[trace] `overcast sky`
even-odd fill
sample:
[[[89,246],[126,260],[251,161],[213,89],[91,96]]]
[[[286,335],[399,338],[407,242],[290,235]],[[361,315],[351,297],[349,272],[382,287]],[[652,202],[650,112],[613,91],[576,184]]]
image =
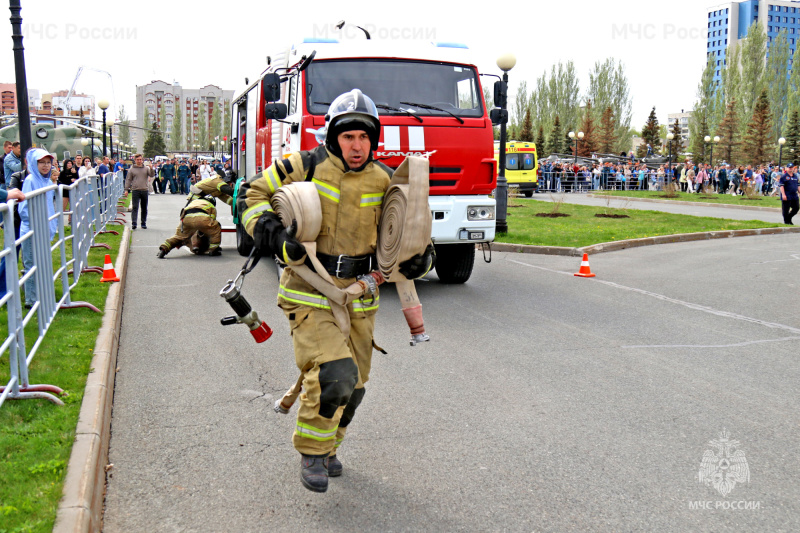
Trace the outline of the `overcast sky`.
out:
[[[24,41],[28,86],[43,93],[70,88],[80,65],[110,72],[113,82],[104,74],[84,70],[75,90],[111,100],[114,118],[118,106],[124,104],[129,116],[135,116],[135,87],[157,79],[180,82],[184,88],[197,88],[210,84],[239,91],[246,77],[253,78],[266,67],[265,57],[307,37],[324,36],[340,19],[372,30],[374,39],[395,39],[401,47],[404,37],[420,36],[428,40],[463,42],[475,53],[475,61],[482,72],[499,73],[494,60],[509,51],[517,55],[517,66],[509,73],[512,94],[522,78],[533,84],[538,76],[559,61],[574,60],[584,92],[593,63],[612,57],[624,62],[633,98],[633,127],[640,129],[655,104],[660,122],[665,122],[668,114],[692,107],[705,60],[707,4],[693,0],[674,0],[667,2],[585,0],[519,3],[479,2],[476,10],[467,2],[406,0],[402,2],[343,2],[308,0],[293,2],[141,0],[137,2],[114,0],[73,2],[61,0],[22,0],[22,18],[27,31]],[[14,83],[14,64],[9,17],[0,23],[5,49],[0,54],[1,82]],[[346,31],[345,36],[356,40],[364,37],[359,31]]]

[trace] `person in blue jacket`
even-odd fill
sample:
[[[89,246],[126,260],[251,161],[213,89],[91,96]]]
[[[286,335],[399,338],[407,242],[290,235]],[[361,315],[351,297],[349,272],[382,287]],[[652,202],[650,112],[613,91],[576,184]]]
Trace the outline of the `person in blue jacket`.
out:
[[[52,184],[54,157],[44,149],[38,148],[32,148],[26,154],[26,161],[29,174],[24,181],[22,191],[26,196],[33,191],[44,188]],[[49,221],[49,238],[50,242],[55,237],[58,223],[55,216],[54,204],[55,196],[55,189],[46,193],[47,216]],[[21,223],[19,235],[23,236],[31,230],[28,201],[27,199],[20,204],[19,212]],[[22,251],[23,267],[27,273],[34,266],[32,240],[28,238],[22,244]],[[25,283],[25,307],[30,308],[38,301],[37,288],[32,276]]]
[[[0,203],[5,203],[9,200],[16,200],[21,201],[25,200],[25,195],[18,189],[13,189],[7,190],[0,187]],[[5,256],[0,261],[0,299],[6,294],[7,290],[5,267]]]

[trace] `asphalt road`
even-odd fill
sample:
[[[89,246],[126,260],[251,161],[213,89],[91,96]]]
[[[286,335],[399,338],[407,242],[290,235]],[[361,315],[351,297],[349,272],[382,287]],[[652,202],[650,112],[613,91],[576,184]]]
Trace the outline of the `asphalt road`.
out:
[[[308,492],[299,482],[299,457],[290,444],[294,415],[275,415],[271,405],[297,378],[286,321],[275,305],[277,282],[274,266],[263,261],[245,282],[243,294],[276,332],[265,344],[256,345],[243,325],[221,327],[218,320],[231,312],[217,292],[245,261],[233,252],[232,234],[225,234],[223,257],[195,257],[181,249],[158,261],[155,247],[173,231],[183,198],[151,195],[150,229],[135,231],[125,298],[113,416],[105,532],[420,531],[792,531],[800,530],[800,399],[798,276],[800,269],[800,237],[792,235],[741,238],[643,247],[590,257],[594,279],[574,278],[580,262],[571,257],[496,253],[490,265],[477,260],[474,275],[465,286],[442,286],[433,274],[417,285],[431,342],[412,347],[394,288],[384,287],[375,338],[390,354],[375,354],[366,395],[340,452],[345,470],[324,495]],[[737,483],[726,496],[697,481],[704,454],[726,429],[749,466],[749,481]]]

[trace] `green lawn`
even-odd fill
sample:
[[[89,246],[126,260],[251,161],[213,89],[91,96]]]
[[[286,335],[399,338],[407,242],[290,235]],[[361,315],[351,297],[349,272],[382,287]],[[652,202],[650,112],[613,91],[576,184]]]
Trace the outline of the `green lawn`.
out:
[[[661,200],[669,200],[699,202],[705,203],[739,205],[780,208],[781,204],[779,197],[770,197],[758,196],[753,199],[749,199],[744,196],[734,196],[730,194],[704,193],[697,194],[693,193],[677,193],[677,196],[672,198],[664,198],[664,191],[604,191],[593,193],[597,195],[607,195],[640,198],[649,198]]]
[[[558,211],[571,216],[560,218],[550,218],[536,217],[535,213],[548,213],[554,209],[553,203],[534,200],[519,199],[509,206],[507,220],[510,233],[496,236],[496,242],[550,246],[580,247],[598,243],[664,235],[723,230],[780,227],[784,224],[756,221],[739,221],[707,217],[696,217],[652,211],[583,206],[563,203]],[[594,217],[597,213],[624,214],[630,217],[617,219]]]
[[[84,308],[59,310],[29,368],[30,384],[54,384],[68,392],[62,399],[66,405],[59,407],[45,400],[31,399],[15,401],[7,400],[0,409],[0,486],[0,533],[21,532],[50,532],[53,527],[64,478],[74,438],[78,416],[98,331],[101,326],[106,297],[111,284],[99,282],[100,274],[82,274],[78,285],[71,293],[72,301],[86,301],[101,309],[101,314]],[[102,267],[105,254],[109,253],[115,262],[122,237],[104,233],[98,236],[96,242],[110,244],[111,250],[96,248],[91,250],[89,264]],[[4,386],[9,378],[9,361],[6,353],[0,356],[0,381]],[[25,333],[27,347],[31,347],[37,336],[36,316],[29,323]],[[0,312],[0,326],[5,337],[7,329],[7,315],[4,307]],[[122,230],[121,225],[111,228]]]

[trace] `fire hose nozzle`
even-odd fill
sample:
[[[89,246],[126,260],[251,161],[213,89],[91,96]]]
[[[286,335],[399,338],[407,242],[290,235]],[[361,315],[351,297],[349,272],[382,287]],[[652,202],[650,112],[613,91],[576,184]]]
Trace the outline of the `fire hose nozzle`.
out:
[[[229,304],[237,315],[226,317],[220,320],[222,325],[229,325],[237,323],[242,323],[248,326],[252,335],[257,343],[261,343],[267,340],[273,333],[272,329],[265,323],[258,319],[257,313],[253,311],[250,305],[240,292],[240,285],[235,282],[242,278],[238,276],[236,281],[229,281],[227,285],[221,290],[220,294]]]

